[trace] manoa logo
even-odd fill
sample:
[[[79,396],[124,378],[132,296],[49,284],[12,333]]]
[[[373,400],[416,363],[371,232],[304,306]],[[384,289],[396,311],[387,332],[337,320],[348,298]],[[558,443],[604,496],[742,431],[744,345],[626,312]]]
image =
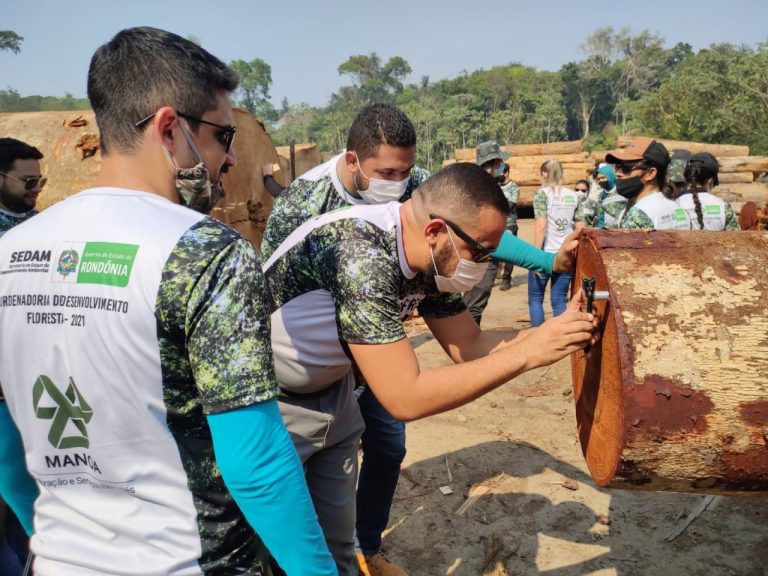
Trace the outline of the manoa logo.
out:
[[[564,231],[569,227],[570,223],[568,219],[564,218],[556,218],[554,222],[555,225],[558,232],[560,232]]]
[[[89,448],[89,441],[86,426],[93,417],[93,411],[81,394],[72,378],[69,379],[69,384],[64,394],[60,391],[50,378],[44,375],[39,375],[33,387],[33,406],[38,419],[53,420],[48,436],[48,441],[57,449],[79,448]],[[65,431],[70,421],[80,434],[64,436]],[[44,398],[53,402],[54,406],[45,406]]]

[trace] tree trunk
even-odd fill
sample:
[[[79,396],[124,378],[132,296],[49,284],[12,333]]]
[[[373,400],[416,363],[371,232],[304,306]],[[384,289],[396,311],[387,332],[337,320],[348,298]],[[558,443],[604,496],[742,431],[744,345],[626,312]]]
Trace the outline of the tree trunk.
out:
[[[582,351],[572,354],[572,371],[579,439],[592,476],[599,485],[635,489],[713,493],[768,491],[768,306],[768,232],[638,232],[587,230],[580,236],[574,288],[580,288],[582,277],[596,277],[596,289],[610,292],[610,300],[594,302],[601,339],[591,350],[589,359]]]

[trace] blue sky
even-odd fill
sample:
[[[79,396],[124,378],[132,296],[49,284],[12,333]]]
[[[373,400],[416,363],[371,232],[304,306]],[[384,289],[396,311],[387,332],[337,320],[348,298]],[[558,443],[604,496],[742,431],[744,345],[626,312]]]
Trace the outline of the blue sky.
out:
[[[376,52],[384,62],[393,55],[405,58],[414,70],[408,81],[415,82],[427,74],[431,81],[457,76],[463,69],[468,71],[516,62],[543,70],[557,70],[563,63],[581,59],[580,44],[599,27],[629,28],[635,34],[645,29],[664,37],[669,48],[681,40],[698,50],[712,43],[727,42],[752,46],[768,40],[768,2],[764,0],[697,1],[651,0],[628,4],[611,1],[589,1],[381,0],[273,0],[269,2],[240,0],[103,0],[85,3],[62,0],[5,0],[0,19],[0,30],[12,30],[24,37],[21,54],[0,51],[0,89],[14,88],[24,95],[34,94],[63,96],[66,91],[84,98],[88,65],[93,51],[122,28],[147,24],[184,35],[196,35],[205,48],[223,60],[263,58],[272,68],[272,99],[276,106],[285,95],[291,104],[304,101],[318,107],[326,104],[331,93],[350,81],[337,75],[337,67],[351,55]]]

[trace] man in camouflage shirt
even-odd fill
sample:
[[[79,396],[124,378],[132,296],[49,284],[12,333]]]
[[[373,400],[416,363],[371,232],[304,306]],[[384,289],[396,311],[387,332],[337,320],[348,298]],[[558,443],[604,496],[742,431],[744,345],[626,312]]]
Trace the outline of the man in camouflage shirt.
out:
[[[269,257],[263,267],[272,298],[272,340],[277,378],[281,388],[280,409],[306,470],[307,480],[326,539],[342,576],[358,574],[354,555],[355,493],[358,442],[364,426],[353,393],[351,368],[353,361],[385,409],[399,420],[412,420],[461,406],[526,371],[553,362],[584,346],[591,338],[595,319],[579,310],[585,299],[579,293],[566,313],[539,328],[510,338],[506,332],[482,332],[466,309],[460,293],[483,278],[490,256],[505,230],[508,205],[495,180],[478,165],[461,163],[446,167],[421,185],[405,203],[349,207],[315,217],[295,230]],[[416,306],[456,366],[421,371],[413,347],[405,334],[402,322]]]
[[[277,198],[267,224],[261,247],[261,262],[266,261],[277,247],[298,227],[311,218],[343,207],[384,203],[388,201],[406,201],[417,187],[429,177],[429,172],[415,165],[416,133],[408,117],[397,107],[387,104],[373,104],[364,108],[354,119],[348,135],[346,151],[299,177]],[[362,438],[363,457],[357,494],[357,539],[364,557],[361,561],[372,576],[402,576],[404,572],[381,554],[381,535],[388,524],[391,506],[399,477],[400,466],[406,454],[405,425],[388,414],[368,387],[358,389],[358,400],[366,428]]]
[[[39,487],[31,545],[36,576],[67,574],[262,575],[271,573],[266,546],[288,575],[336,574],[311,502],[300,463],[279,413],[264,280],[253,246],[233,230],[204,214],[216,200],[222,174],[235,163],[230,92],[238,86],[237,74],[204,49],[174,34],[150,27],[123,30],[94,53],[88,76],[88,93],[99,127],[103,160],[95,186],[59,203],[7,233],[0,243],[0,339],[16,345],[0,347],[0,380],[6,401],[0,403],[0,435],[4,440],[14,421],[24,439],[16,462],[0,461],[0,478],[26,465]],[[135,75],[136,63],[163,74]]]
[[[2,181],[0,188],[0,236],[12,228],[38,213],[34,210],[37,198],[46,182],[46,178],[42,177],[40,162],[44,155],[36,148],[19,140],[11,138],[0,138],[0,177]]]

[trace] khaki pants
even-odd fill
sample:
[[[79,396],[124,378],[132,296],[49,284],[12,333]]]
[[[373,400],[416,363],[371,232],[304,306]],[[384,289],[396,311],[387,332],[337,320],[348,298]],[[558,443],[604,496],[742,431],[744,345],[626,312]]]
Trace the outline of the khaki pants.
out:
[[[308,395],[281,393],[279,400],[281,414],[303,464],[310,494],[329,549],[335,560],[340,576],[357,576],[358,570],[354,547],[356,485],[358,469],[357,450],[364,426],[357,401],[353,394],[354,380],[351,371],[346,377],[319,393]]]

